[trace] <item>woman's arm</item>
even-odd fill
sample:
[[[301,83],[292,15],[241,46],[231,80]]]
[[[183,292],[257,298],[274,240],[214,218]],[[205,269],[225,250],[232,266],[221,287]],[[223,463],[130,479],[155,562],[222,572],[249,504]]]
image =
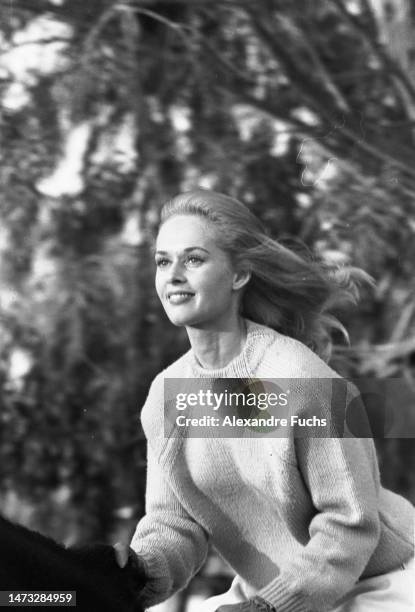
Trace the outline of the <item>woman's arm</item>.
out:
[[[147,607],[163,601],[177,591],[185,587],[204,562],[208,551],[208,536],[204,530],[187,512],[180,503],[163,475],[151,449],[148,444],[147,484],[146,489],[146,514],[139,522],[131,543],[131,547],[144,562],[149,580],[140,597],[143,606]]]
[[[320,611],[334,605],[336,601],[350,590],[362,573],[377,545],[380,534],[380,522],[378,510],[379,477],[375,449],[372,439],[350,438],[319,438],[303,437],[295,440],[298,467],[312,498],[312,502],[317,511],[309,526],[310,539],[307,545],[282,568],[280,574],[257,594],[275,606],[278,612],[291,612]],[[326,398],[320,398],[323,404]]]

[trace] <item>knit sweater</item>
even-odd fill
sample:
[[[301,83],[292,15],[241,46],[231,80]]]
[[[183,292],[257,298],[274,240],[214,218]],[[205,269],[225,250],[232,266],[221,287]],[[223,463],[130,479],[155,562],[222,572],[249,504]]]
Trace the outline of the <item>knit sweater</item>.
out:
[[[155,378],[142,411],[141,420],[148,444],[148,463],[145,516],[138,523],[131,545],[144,562],[150,579],[143,594],[144,605],[149,606],[164,600],[186,586],[205,561],[209,540],[234,570],[247,597],[257,594],[272,604],[278,612],[320,612],[331,609],[360,579],[385,573],[397,568],[414,554],[414,507],[406,500],[381,486],[375,449],[371,438],[337,437],[316,438],[295,436],[232,438],[211,437],[201,438],[174,434],[164,437],[164,379],[206,378],[213,380],[220,378],[259,379],[292,378],[301,379],[340,378],[338,374],[302,343],[256,323],[246,320],[248,333],[243,351],[224,368],[213,370],[201,368],[191,349]],[[328,401],[323,387],[317,384],[313,400],[324,406]],[[304,396],[304,411],[310,397]]]

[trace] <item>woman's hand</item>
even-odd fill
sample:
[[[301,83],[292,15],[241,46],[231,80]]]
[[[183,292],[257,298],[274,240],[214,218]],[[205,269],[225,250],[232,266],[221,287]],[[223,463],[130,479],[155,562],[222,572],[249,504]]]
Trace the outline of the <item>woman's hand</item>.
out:
[[[113,547],[116,561],[120,568],[128,572],[132,581],[136,586],[138,592],[144,588],[147,580],[144,563],[133,550],[130,546],[118,542]]]
[[[108,580],[113,580],[120,585],[124,585],[126,590],[138,597],[145,586],[148,578],[145,571],[145,564],[129,546],[118,543],[113,546],[101,543],[78,546],[69,548],[83,567],[88,567],[95,573],[101,573]]]
[[[246,601],[234,604],[223,605],[218,608],[215,612],[278,612],[269,602],[258,596],[256,596]]]
[[[130,556],[130,550],[131,550],[129,546],[118,542],[113,546],[116,560],[120,568],[124,568],[127,564]]]

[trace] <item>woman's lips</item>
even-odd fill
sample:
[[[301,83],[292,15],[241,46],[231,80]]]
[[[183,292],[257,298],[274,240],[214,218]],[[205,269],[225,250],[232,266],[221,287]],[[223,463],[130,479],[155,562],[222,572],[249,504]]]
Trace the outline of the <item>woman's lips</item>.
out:
[[[176,305],[185,303],[189,301],[194,297],[194,294],[189,292],[176,292],[174,293],[169,293],[167,297],[168,297],[168,302]]]

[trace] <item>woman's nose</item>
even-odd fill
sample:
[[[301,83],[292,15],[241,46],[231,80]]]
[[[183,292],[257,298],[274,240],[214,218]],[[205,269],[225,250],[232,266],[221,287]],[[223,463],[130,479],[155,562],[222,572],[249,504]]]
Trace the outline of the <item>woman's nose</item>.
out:
[[[172,264],[170,267],[169,274],[169,278],[170,282],[180,282],[185,281],[184,268],[180,261],[175,261],[177,262],[172,262]]]

